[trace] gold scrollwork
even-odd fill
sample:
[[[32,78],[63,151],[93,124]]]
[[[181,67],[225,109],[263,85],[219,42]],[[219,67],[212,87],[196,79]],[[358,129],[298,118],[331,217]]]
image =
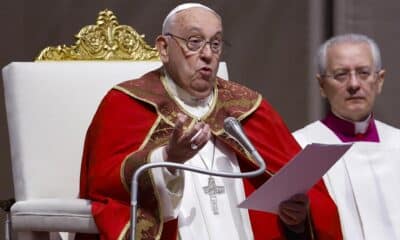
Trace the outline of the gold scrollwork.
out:
[[[55,47],[50,46],[42,50],[36,59],[37,61],[52,60],[58,61],[67,60],[132,60],[136,61],[145,60],[159,60],[159,54],[157,50],[146,43],[144,39],[144,35],[140,35],[131,27],[127,25],[119,25],[117,18],[112,11],[106,9],[106,10],[100,12],[95,25],[90,25],[83,27],[75,37],[77,40],[73,46],[60,45]]]

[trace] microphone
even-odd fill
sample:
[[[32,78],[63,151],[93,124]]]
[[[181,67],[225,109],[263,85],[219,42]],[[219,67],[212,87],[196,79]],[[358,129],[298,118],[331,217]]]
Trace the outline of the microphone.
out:
[[[224,130],[230,135],[238,141],[245,149],[251,153],[256,150],[255,149],[255,148],[245,134],[239,122],[233,117],[227,117],[224,121]]]
[[[261,162],[265,164],[264,160],[262,158],[258,152],[249,139],[248,139],[241,126],[237,119],[233,117],[226,117],[224,121],[224,130],[241,144],[257,161],[260,165],[262,163]]]
[[[180,163],[168,162],[160,162],[148,163],[141,166],[135,171],[131,180],[131,226],[130,239],[133,240],[135,239],[137,213],[138,201],[139,176],[145,171],[152,168],[163,167],[174,167],[174,168],[186,170],[202,174],[230,178],[237,178],[254,177],[263,174],[266,168],[265,162],[251,143],[244,133],[239,123],[234,117],[229,117],[224,120],[224,130],[238,141],[245,149],[251,153],[259,165],[259,169],[247,172],[239,173],[226,172],[224,171],[217,172]]]

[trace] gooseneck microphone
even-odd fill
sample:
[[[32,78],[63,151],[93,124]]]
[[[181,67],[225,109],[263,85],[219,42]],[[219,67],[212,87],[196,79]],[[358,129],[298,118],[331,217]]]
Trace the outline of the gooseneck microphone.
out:
[[[242,128],[239,122],[233,117],[227,117],[224,121],[224,130],[241,144],[256,160],[260,165],[261,168],[261,163],[265,164],[265,162],[251,142],[247,137]]]
[[[239,123],[234,117],[229,117],[224,120],[224,130],[247,150],[255,159],[259,165],[259,169],[252,171],[240,173],[235,173],[222,171],[218,172],[213,171],[201,168],[191,166],[179,163],[169,162],[161,162],[149,163],[145,164],[140,167],[135,171],[131,180],[131,226],[130,239],[135,240],[135,235],[136,229],[138,189],[138,184],[139,176],[146,170],[151,168],[162,167],[171,167],[208,175],[231,178],[237,178],[254,177],[260,175],[265,172],[266,166],[265,162],[247,137],[243,131]]]

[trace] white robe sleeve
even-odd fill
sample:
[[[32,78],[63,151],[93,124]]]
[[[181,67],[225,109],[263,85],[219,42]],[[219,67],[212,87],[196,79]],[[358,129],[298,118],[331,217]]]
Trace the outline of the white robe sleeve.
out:
[[[163,216],[164,221],[168,221],[177,218],[179,211],[179,209],[183,195],[184,185],[184,175],[183,171],[179,170],[176,171],[176,174],[172,174],[166,167],[160,167],[158,168],[152,168],[151,170],[154,177],[155,184],[159,194],[161,203],[161,209]],[[163,153],[165,147],[160,147],[152,152],[150,158],[150,162],[161,162],[165,161]]]

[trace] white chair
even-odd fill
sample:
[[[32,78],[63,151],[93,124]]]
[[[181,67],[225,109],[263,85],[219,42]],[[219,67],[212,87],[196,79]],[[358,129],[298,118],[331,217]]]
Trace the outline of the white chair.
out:
[[[49,239],[49,232],[68,232],[97,233],[97,229],[91,214],[91,206],[90,201],[83,199],[78,199],[80,168],[83,145],[86,131],[101,99],[112,86],[125,80],[136,78],[151,70],[161,66],[160,61],[41,61],[37,62],[13,62],[3,68],[3,74],[5,98],[10,141],[12,166],[16,203],[12,205],[10,212],[12,229],[18,233],[18,239]],[[221,63],[218,75],[226,79],[227,71],[225,63]]]

